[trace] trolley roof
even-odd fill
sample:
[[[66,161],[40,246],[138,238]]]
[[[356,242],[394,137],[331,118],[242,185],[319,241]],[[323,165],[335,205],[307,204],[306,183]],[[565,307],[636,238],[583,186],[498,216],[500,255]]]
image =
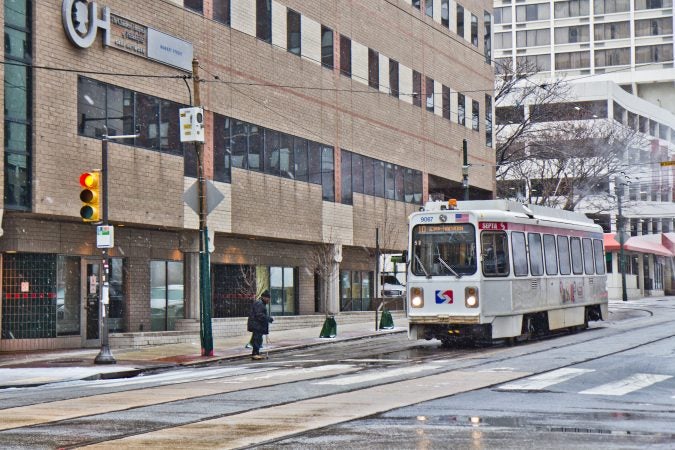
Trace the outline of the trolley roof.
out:
[[[500,200],[490,200],[456,201],[457,206],[452,208],[448,206],[449,201],[433,201],[427,202],[423,209],[413,215],[415,215],[446,210],[454,212],[470,212],[474,214],[483,215],[484,219],[494,220],[501,216],[505,219],[509,217],[514,218],[533,219],[572,224],[585,227],[591,227],[601,229],[594,221],[581,213],[554,208],[516,202],[517,201],[498,199]]]

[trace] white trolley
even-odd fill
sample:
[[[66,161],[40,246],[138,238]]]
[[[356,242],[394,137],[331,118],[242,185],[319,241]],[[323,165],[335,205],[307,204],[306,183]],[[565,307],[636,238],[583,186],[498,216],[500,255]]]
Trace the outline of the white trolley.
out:
[[[407,294],[410,339],[440,339],[445,346],[457,341],[464,342],[522,338],[563,328],[587,328],[588,322],[607,319],[606,263],[603,247],[603,229],[579,213],[504,200],[457,201],[451,200],[446,202],[430,202],[409,217],[409,232]]]

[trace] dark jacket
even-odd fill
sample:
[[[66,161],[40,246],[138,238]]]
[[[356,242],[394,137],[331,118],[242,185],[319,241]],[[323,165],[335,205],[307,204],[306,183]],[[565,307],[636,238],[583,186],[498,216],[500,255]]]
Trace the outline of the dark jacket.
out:
[[[261,299],[257,299],[251,306],[247,324],[247,331],[267,335],[269,332],[269,325],[273,320],[267,313],[267,307]]]

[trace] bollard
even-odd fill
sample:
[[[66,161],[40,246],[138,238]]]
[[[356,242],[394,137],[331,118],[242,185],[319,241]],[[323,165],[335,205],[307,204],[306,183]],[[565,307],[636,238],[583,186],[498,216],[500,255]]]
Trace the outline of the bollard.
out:
[[[391,313],[385,308],[382,312],[379,328],[380,330],[387,329],[393,329],[394,327],[393,319]]]
[[[327,316],[325,320],[322,328],[320,334],[320,338],[332,338],[336,337],[337,333],[337,325],[334,316]]]

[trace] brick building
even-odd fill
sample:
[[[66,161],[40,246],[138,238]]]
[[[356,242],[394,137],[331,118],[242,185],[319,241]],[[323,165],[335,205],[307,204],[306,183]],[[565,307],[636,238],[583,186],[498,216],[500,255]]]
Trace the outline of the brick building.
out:
[[[406,217],[431,196],[462,197],[462,140],[469,146],[469,188],[472,198],[491,198],[494,190],[494,156],[492,146],[493,74],[490,58],[491,1],[381,0],[360,3],[346,0],[161,0],[134,3],[123,0],[4,0],[4,133],[2,235],[1,351],[99,345],[98,309],[101,251],[96,245],[96,228],[80,219],[79,174],[102,167],[102,136],[139,134],[136,138],[114,139],[108,143],[108,222],[115,227],[115,243],[111,249],[109,322],[111,334],[190,329],[199,318],[198,216],[183,198],[196,181],[197,167],[194,144],[180,143],[179,108],[189,106],[196,95],[190,67],[194,56],[199,62],[199,100],[205,111],[205,174],[222,199],[208,215],[208,228],[213,234],[211,261],[213,315],[216,333],[227,333],[228,319],[244,316],[256,291],[268,287],[272,293],[271,311],[273,315],[300,316],[324,312],[367,311],[376,303],[375,267],[376,229],[382,249],[399,251],[406,247]],[[326,248],[336,256],[327,276],[318,276],[314,261]]]

